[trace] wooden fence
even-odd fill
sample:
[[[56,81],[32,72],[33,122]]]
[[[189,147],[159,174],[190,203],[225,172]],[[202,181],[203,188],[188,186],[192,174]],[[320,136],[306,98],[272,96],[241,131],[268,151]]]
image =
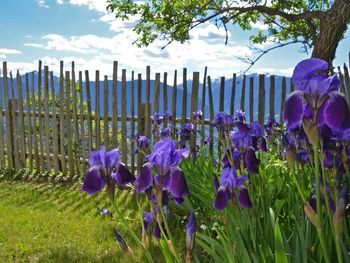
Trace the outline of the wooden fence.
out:
[[[207,136],[215,137],[216,133],[210,125],[210,121],[214,118],[215,109],[232,113],[237,109],[245,109],[248,121],[259,120],[262,124],[267,116],[280,116],[288,92],[294,91],[289,78],[282,77],[279,91],[277,88],[275,76],[258,75],[258,78],[243,76],[239,88],[236,80],[239,76],[234,73],[229,86],[224,77],[220,77],[219,92],[214,91],[214,84],[205,67],[203,76],[198,72],[193,72],[192,81],[188,82],[187,68],[182,70],[182,78],[179,78],[176,69],[172,80],[168,80],[168,74],[164,72],[162,82],[160,73],[156,73],[154,80],[151,80],[151,68],[147,66],[145,82],[141,74],[129,73],[124,69],[121,70],[121,81],[118,81],[118,62],[114,62],[112,82],[105,75],[102,79],[98,70],[95,74],[94,88],[88,71],[76,73],[73,61],[69,71],[64,71],[63,62],[60,63],[60,73],[57,82],[52,71],[39,60],[38,71],[21,76],[18,71],[15,77],[7,68],[7,63],[3,61],[2,77],[0,84],[0,97],[5,96],[0,102],[0,168],[15,171],[25,168],[29,172],[61,174],[82,177],[88,167],[87,161],[92,150],[100,149],[103,144],[108,149],[119,147],[122,154],[122,161],[130,166],[133,172],[141,163],[140,158],[135,158],[136,145],[133,139],[137,133],[153,138],[151,116],[153,112],[171,112],[173,117],[172,125],[180,130],[182,124],[193,121],[192,112],[200,108],[206,117],[196,126],[197,132],[191,140],[192,144],[196,142],[196,136],[200,138],[202,143]],[[342,85],[341,89],[350,100],[350,83],[348,67],[344,64],[341,75]],[[210,153],[215,152],[217,147],[210,143]],[[182,98],[176,93],[182,90]],[[281,98],[277,102],[276,93]],[[128,87],[127,76],[131,81]],[[180,104],[181,112],[177,112]],[[181,89],[176,88],[182,83]],[[258,85],[253,84],[257,79]],[[161,99],[163,107],[160,109]],[[172,86],[167,85],[172,81]],[[186,97],[191,93],[191,98]]]

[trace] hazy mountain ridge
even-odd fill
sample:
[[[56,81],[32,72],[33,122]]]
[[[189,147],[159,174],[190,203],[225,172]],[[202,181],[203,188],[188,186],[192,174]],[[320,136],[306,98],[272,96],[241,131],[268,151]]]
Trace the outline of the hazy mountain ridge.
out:
[[[249,79],[252,77],[254,81],[254,104],[253,108],[256,117],[258,108],[259,86],[259,74],[251,74],[246,76],[245,99],[245,110],[248,116],[249,108]],[[275,112],[279,115],[280,107],[282,80],[283,76],[275,76]],[[220,84],[220,78],[212,79],[212,88],[214,103],[214,112],[219,112]],[[226,112],[230,111],[232,84],[232,79],[225,79],[224,108]],[[176,107],[177,117],[180,117],[182,113],[183,89],[183,83],[177,84],[177,102]],[[241,98],[243,78],[236,78],[235,101],[235,109],[239,109]],[[270,76],[265,76],[265,115],[267,116],[269,112]],[[127,115],[131,114],[131,81],[126,82]],[[187,116],[190,117],[191,101],[191,96],[192,80],[187,80]],[[96,109],[96,99],[95,89],[96,85],[95,81],[90,81],[91,99],[92,111]],[[121,114],[122,83],[118,80],[117,85],[117,98],[118,114]],[[109,114],[112,114],[112,80],[108,80],[108,92]],[[100,112],[103,116],[104,100],[104,83],[100,80]],[[168,111],[172,112],[172,99],[173,89],[172,85],[167,85],[168,101]],[[164,113],[163,86],[162,81],[160,87],[159,112]],[[134,97],[135,115],[138,111],[137,106],[138,97],[137,90],[137,79],[134,82]],[[209,103],[208,88],[206,88],[205,109],[205,116],[209,118]],[[150,103],[153,103],[154,97],[154,92],[155,80],[150,80]],[[202,99],[203,84],[200,82],[198,104],[198,109],[201,109]],[[0,77],[0,92],[4,108],[4,86],[3,79]],[[146,80],[142,80],[142,101],[145,102],[146,92]],[[58,95],[59,87],[59,77],[54,76],[55,90],[55,94]],[[21,75],[21,82],[24,98],[26,97],[25,86],[25,75]],[[17,90],[17,84],[14,80],[15,99],[18,97]],[[289,93],[290,87],[290,78],[287,78],[287,94]],[[34,77],[35,91],[37,91],[37,72]],[[86,97],[85,82],[83,82],[84,88],[83,99],[86,103]],[[29,74],[29,90],[31,90],[32,74]],[[12,83],[9,80],[9,89]],[[41,81],[43,87],[43,75]],[[11,91],[9,95],[11,99]]]

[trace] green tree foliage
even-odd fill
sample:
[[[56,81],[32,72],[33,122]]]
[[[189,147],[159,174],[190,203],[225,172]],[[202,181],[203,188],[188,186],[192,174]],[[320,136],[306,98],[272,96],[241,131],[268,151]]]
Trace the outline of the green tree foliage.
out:
[[[312,57],[319,57],[332,63],[339,41],[343,38],[350,20],[350,0],[326,0],[322,1],[314,0],[251,0],[247,1],[209,0],[147,0],[143,1],[121,0],[107,0],[107,9],[114,13],[117,19],[127,20],[136,15],[140,17],[133,30],[139,35],[135,43],[139,46],[147,46],[158,38],[170,42],[175,41],[184,42],[190,39],[189,31],[201,24],[209,21],[223,27],[227,31],[226,25],[230,23],[239,25],[244,30],[252,30],[252,23],[260,22],[267,26],[267,30],[262,30],[250,37],[251,43],[263,43],[269,40],[275,41],[277,45],[282,46],[292,43],[301,43],[306,51],[312,50]]]

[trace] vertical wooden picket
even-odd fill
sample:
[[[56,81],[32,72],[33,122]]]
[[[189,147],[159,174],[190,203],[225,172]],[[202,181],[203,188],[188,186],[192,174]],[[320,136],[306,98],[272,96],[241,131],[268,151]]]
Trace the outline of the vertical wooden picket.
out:
[[[243,75],[242,86],[241,92],[241,96],[240,107],[243,112],[245,112],[245,95],[246,91],[245,93],[246,87],[246,75]]]
[[[202,89],[202,96],[201,109],[203,116],[201,122],[201,146],[205,145],[204,144],[205,136],[205,122],[204,124],[205,118],[205,109],[206,93],[206,89],[207,71],[207,66],[206,66],[204,71],[204,75]]]
[[[33,137],[32,118],[32,108],[30,100],[29,78],[29,74],[27,72],[25,75],[25,81],[26,99],[26,103],[27,123],[27,133],[28,131],[27,140],[28,151],[29,165],[29,173],[32,173],[33,171]]]
[[[193,72],[192,86],[191,93],[192,91],[191,104],[191,121],[193,124],[194,120],[194,117],[192,113],[196,111],[198,106],[198,102],[199,84],[199,72]],[[195,132],[191,138],[190,143],[191,147],[191,151],[194,152],[196,148],[196,134]],[[196,131],[196,128],[195,129]]]
[[[122,124],[122,146],[121,150],[122,152],[122,162],[126,164],[128,163],[127,143],[127,122],[126,117],[127,111],[126,113],[127,108],[126,91],[126,69],[122,69]]]
[[[134,175],[135,171],[135,115],[135,82],[134,71],[132,71],[131,80],[131,107],[130,111],[131,115],[131,123],[130,127],[131,129],[130,136],[131,138],[130,142],[131,166],[131,171]]]
[[[6,127],[6,146],[8,162],[8,167],[11,171],[12,170],[14,169],[13,150],[13,136],[12,138],[13,133],[11,111],[11,103],[9,99],[9,89],[8,84],[7,67],[7,63],[3,61],[3,75],[4,87],[5,103],[5,107]]]
[[[252,122],[254,121],[254,77],[250,77],[249,80],[249,121]]]
[[[283,115],[284,105],[286,98],[286,77],[283,77],[282,80],[282,91],[281,96],[280,113],[280,122],[282,125],[283,121]]]
[[[56,106],[56,98],[55,91],[54,78],[53,71],[50,71],[50,78],[51,98],[52,104],[51,109],[53,117],[52,120],[52,127],[53,139],[52,137],[53,143],[53,152],[54,168],[55,174],[58,174],[60,169],[59,166],[59,146],[58,137],[59,139],[58,130],[58,122]]]
[[[101,146],[101,142],[100,123],[100,74],[99,70],[96,70],[95,75],[95,107],[96,105],[95,112],[95,140],[96,150],[99,150]]]
[[[112,90],[112,137],[112,141],[113,147],[118,147],[118,79],[117,81],[118,75],[118,62],[114,60],[113,67],[113,71]]]
[[[52,166],[51,164],[50,151],[50,131],[49,127],[52,125],[50,125],[49,116],[49,71],[48,66],[44,66],[44,87],[43,85],[44,91],[44,99],[43,97],[44,103],[44,114],[45,134],[45,150],[47,171],[50,171]]]
[[[272,75],[270,77],[270,86],[269,103],[269,113],[270,117],[275,117],[275,77],[276,76]]]
[[[104,137],[104,141],[103,143],[107,150],[110,150],[109,141],[109,111],[108,113],[109,107],[109,92],[108,81],[108,77],[106,74],[104,77],[104,93],[103,91],[104,96],[103,107],[104,111],[103,116]]]
[[[230,114],[233,115],[234,115],[235,105],[235,98],[236,82],[236,74],[233,74],[231,90],[231,94],[230,109]]]
[[[208,87],[209,104],[210,110],[210,120],[213,120],[214,118],[214,108],[212,90],[212,86],[211,77],[209,76],[207,77]],[[210,136],[210,140],[209,151],[211,156],[214,157],[213,145],[214,141],[214,131],[212,125],[210,125],[209,136]]]
[[[259,102],[258,107],[259,111],[258,115],[258,119],[261,125],[264,125],[265,113],[265,77],[263,74],[259,74]]]
[[[66,109],[68,109],[66,112],[66,130],[67,128],[66,134],[67,138],[67,142],[68,160],[70,177],[73,177],[75,174],[74,158],[73,153],[73,140],[72,131],[71,110],[71,105],[70,76],[70,72],[66,70],[65,75],[66,95],[65,101],[66,103]]]

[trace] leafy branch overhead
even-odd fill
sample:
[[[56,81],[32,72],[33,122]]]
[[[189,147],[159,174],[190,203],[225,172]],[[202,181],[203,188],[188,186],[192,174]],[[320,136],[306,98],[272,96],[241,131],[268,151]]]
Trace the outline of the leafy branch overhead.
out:
[[[340,40],[344,37],[350,18],[350,2],[346,0],[323,1],[311,0],[294,0],[290,1],[278,0],[270,0],[264,1],[260,0],[238,1],[216,0],[153,0],[140,1],[122,0],[107,0],[107,9],[115,14],[117,19],[129,19],[136,15],[139,19],[134,29],[138,36],[135,42],[138,46],[146,46],[158,39],[167,41],[169,43],[176,41],[183,43],[190,40],[189,32],[194,28],[204,23],[209,22],[215,23],[218,27],[223,27],[226,31],[226,42],[228,41],[226,24],[237,24],[244,30],[251,30],[254,23],[263,23],[268,29],[259,31],[250,37],[251,43],[258,44],[271,41],[281,44],[292,41],[303,44],[305,51],[313,50],[312,56],[322,58],[330,62],[334,59],[336,49]]]

